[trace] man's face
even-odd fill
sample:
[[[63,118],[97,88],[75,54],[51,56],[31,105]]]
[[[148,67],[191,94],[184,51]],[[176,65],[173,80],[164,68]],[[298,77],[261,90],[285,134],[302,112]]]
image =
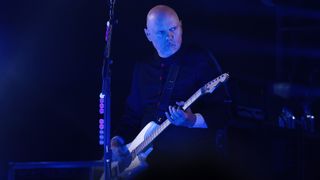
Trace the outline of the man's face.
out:
[[[146,33],[148,39],[152,42],[160,57],[166,58],[172,55],[179,50],[180,47],[182,42],[182,30],[181,23],[178,18],[178,17],[173,15],[167,14],[168,15],[156,16],[152,17],[148,19],[147,25],[147,29],[145,29],[145,33]]]

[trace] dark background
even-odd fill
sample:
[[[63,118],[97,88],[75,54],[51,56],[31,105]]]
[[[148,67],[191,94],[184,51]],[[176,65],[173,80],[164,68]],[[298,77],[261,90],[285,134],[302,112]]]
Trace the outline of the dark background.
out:
[[[114,63],[112,67],[112,121],[115,126],[123,110],[125,99],[129,91],[132,70],[134,62],[154,51],[144,35],[145,17],[149,9],[157,4],[167,4],[174,8],[182,20],[184,31],[184,41],[195,42],[208,48],[219,62],[224,72],[230,72],[229,88],[234,101],[233,118],[234,125],[230,128],[230,137],[242,137],[243,144],[231,144],[235,148],[243,148],[243,155],[248,155],[252,151],[257,152],[255,157],[260,160],[259,164],[278,165],[279,169],[263,168],[265,173],[271,169],[278,172],[291,172],[300,173],[295,178],[299,179],[316,176],[315,171],[308,171],[319,155],[318,139],[307,138],[307,145],[295,139],[297,132],[289,133],[282,131],[278,132],[276,128],[277,117],[280,113],[283,106],[290,106],[299,117],[304,102],[310,103],[317,122],[319,119],[319,94],[306,97],[296,93],[282,97],[272,91],[273,85],[280,82],[301,86],[304,93],[313,88],[319,93],[320,23],[319,4],[316,0],[274,1],[269,0],[181,1],[141,1],[124,1],[118,0],[115,7],[115,16],[119,23],[114,26],[111,54]],[[105,24],[108,19],[108,1],[68,0],[43,1],[38,0],[0,1],[0,179],[5,179],[9,162],[50,161],[77,161],[96,160],[101,158],[103,150],[99,143],[98,119],[101,117],[98,112],[101,87],[101,71],[104,46],[104,38]],[[263,116],[260,118],[238,114],[238,106],[261,110]],[[270,156],[277,160],[270,162],[265,160]],[[246,157],[243,161],[254,164],[259,160],[251,163]],[[289,147],[298,151],[285,151]],[[306,151],[299,151],[300,147],[305,147]],[[265,147],[275,148],[268,152]],[[265,130],[256,132],[260,127]],[[309,159],[303,154],[308,154]]]

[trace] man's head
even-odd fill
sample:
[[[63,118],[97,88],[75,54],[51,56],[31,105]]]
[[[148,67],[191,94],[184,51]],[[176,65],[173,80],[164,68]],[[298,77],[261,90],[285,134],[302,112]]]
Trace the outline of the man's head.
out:
[[[181,45],[182,41],[182,31],[181,22],[178,16],[175,11],[171,8],[167,6],[163,5],[157,5],[150,10],[147,16],[147,26],[144,30],[146,35],[148,39],[153,45],[157,51],[160,57],[166,58],[172,55],[178,51]]]

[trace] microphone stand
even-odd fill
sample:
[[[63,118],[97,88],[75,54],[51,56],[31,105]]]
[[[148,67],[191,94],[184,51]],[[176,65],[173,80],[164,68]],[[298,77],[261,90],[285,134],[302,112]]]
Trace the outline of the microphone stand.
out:
[[[103,121],[104,123],[103,134],[104,140],[103,138],[104,150],[104,169],[105,175],[104,179],[106,180],[110,180],[111,178],[111,160],[112,154],[110,146],[110,136],[111,114],[111,71],[110,67],[112,63],[112,61],[110,57],[111,41],[112,29],[114,22],[114,8],[115,0],[110,0],[109,3],[109,20],[107,23],[105,38],[106,44],[104,50],[103,64],[102,71],[102,94],[104,97],[103,105],[104,109],[103,113],[104,115]]]

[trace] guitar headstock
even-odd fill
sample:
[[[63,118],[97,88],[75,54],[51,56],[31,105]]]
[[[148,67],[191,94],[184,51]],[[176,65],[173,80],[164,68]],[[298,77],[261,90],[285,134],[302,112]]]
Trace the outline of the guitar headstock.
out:
[[[229,78],[229,74],[227,73],[225,73],[221,75],[209,82],[203,86],[202,91],[204,93],[212,93],[219,84],[224,82]]]

